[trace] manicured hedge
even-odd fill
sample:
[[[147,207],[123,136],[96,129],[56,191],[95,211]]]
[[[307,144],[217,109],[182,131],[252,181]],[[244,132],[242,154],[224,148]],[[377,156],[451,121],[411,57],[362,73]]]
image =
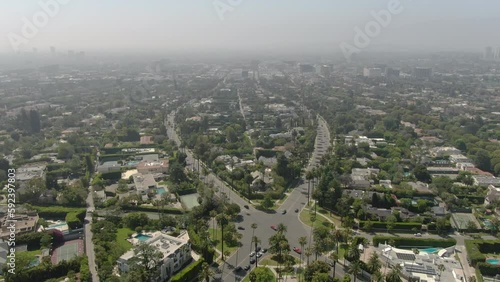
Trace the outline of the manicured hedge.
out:
[[[33,210],[34,208],[38,213],[40,217],[52,219],[65,219],[67,214],[70,213],[74,213],[78,214],[85,213],[86,209],[84,208],[62,207],[64,206],[33,206]]]
[[[102,175],[102,179],[107,180],[117,180],[121,179],[121,175],[122,175],[121,171],[117,171],[113,172],[109,172],[100,174]]]
[[[22,245],[26,244],[27,246],[28,251],[35,250],[39,249],[41,245],[40,246],[40,241],[41,239],[45,233],[41,232],[30,232],[32,233],[27,233],[19,235],[16,236],[16,245]]]
[[[134,211],[155,212],[158,212],[158,207],[142,206],[128,206],[121,209],[125,210]],[[183,214],[183,211],[179,209],[173,208],[164,207],[162,210],[160,207],[160,212],[166,213],[169,214]]]
[[[437,230],[437,226],[435,222],[432,222],[427,225],[427,230],[430,232],[435,232]],[[452,230],[452,226],[450,222],[450,221],[447,220],[446,223],[445,228],[444,226],[443,232],[448,232]]]
[[[478,262],[476,266],[480,271],[482,275],[491,276],[496,276],[494,275],[500,274],[500,267],[499,265],[495,265],[485,262]]]
[[[86,209],[84,208],[76,208],[57,206],[50,206],[46,207],[40,206],[35,206],[34,209],[38,211],[39,216],[43,218],[54,219],[60,219],[60,220],[64,219],[67,223],[70,229],[82,228],[83,224],[83,221],[85,217]]]
[[[83,227],[83,221],[85,217],[85,210],[82,212],[70,212],[66,214],[65,220],[68,225],[69,228],[71,229],[75,229]]]
[[[197,189],[195,188],[191,189],[181,190],[176,193],[180,196],[183,196],[184,195],[197,193]]]
[[[398,237],[380,236],[374,236],[373,239],[373,246],[377,246],[381,243],[388,242],[392,240],[395,244],[395,247],[401,247],[399,246],[407,247],[411,246],[412,247],[430,247],[428,246],[437,247],[441,247],[445,248],[450,247],[456,245],[456,240],[452,238],[446,239],[419,238]]]
[[[200,258],[199,260],[189,265],[182,270],[171,278],[170,282],[189,282],[198,277],[199,274],[202,268],[202,263],[203,265],[204,260]]]
[[[465,244],[468,256],[468,259],[471,265],[475,266],[481,262],[485,262],[486,258],[486,253],[500,253],[500,240],[465,240]]]
[[[394,229],[397,230],[411,230],[414,228],[418,229],[416,230],[421,230],[422,226],[422,224],[413,222],[398,222],[394,223]],[[374,229],[383,229],[387,230],[387,226],[388,222],[372,221],[371,221],[373,230]],[[365,229],[364,227],[367,221],[360,221],[360,228],[364,230]]]

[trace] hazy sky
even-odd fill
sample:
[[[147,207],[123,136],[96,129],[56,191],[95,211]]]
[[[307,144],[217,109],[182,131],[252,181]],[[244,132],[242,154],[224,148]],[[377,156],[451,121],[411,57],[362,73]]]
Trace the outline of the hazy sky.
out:
[[[373,19],[371,12],[386,9],[390,0],[182,0],[64,0],[68,4],[61,4],[58,12],[49,17],[47,25],[39,28],[32,38],[25,38],[23,34],[23,16],[33,23],[33,16],[43,12],[39,2],[64,2],[60,0],[0,0],[0,52],[13,52],[11,38],[24,38],[18,49],[31,50],[34,46],[41,52],[48,52],[50,46],[56,46],[58,51],[65,52],[69,49],[82,50],[89,52],[117,50],[124,51],[166,51],[229,50],[242,51],[255,50],[262,51],[273,50],[339,52],[339,42],[352,44],[356,26],[362,29]],[[500,1],[462,0],[400,0],[403,11],[393,16],[389,25],[381,29],[380,34],[373,37],[366,49],[427,50],[482,50],[486,45],[500,46]],[[216,8],[216,3],[221,7],[232,7],[220,16]],[[230,3],[237,3],[233,8]]]

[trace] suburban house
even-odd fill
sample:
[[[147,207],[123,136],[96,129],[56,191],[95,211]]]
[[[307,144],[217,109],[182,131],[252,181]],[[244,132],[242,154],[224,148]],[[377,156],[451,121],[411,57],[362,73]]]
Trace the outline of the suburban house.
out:
[[[493,176],[487,176],[477,175],[472,176],[472,177],[474,181],[474,185],[482,186],[483,187],[489,187],[490,185],[498,187],[500,186],[500,178],[497,178]]]
[[[141,161],[137,166],[137,171],[140,173],[144,174],[163,173],[167,173],[169,168],[169,164],[168,160],[160,160],[158,161]]]
[[[36,231],[37,224],[39,217],[36,212],[28,212],[24,213],[18,212],[12,218],[8,213],[0,212],[0,223],[1,229],[0,238],[8,238],[11,232],[8,228],[13,220],[16,226],[15,231],[15,235]]]
[[[359,188],[363,189],[370,188],[374,181],[370,179],[372,175],[376,175],[375,176],[379,173],[379,169],[367,168],[353,168],[351,172],[351,176],[350,176],[352,181],[350,185],[351,188]]]
[[[157,231],[150,235],[145,236],[150,238],[144,241],[137,241],[140,243],[151,245],[162,254],[162,260],[160,268],[160,281],[166,281],[175,273],[182,269],[186,264],[192,260],[191,251],[191,246],[187,232],[183,232],[177,237],[170,236],[160,231]],[[122,255],[117,261],[118,268],[121,273],[129,272],[131,260],[134,258],[140,257],[140,253],[136,254],[134,250],[130,250]]]
[[[485,198],[484,205],[488,205],[493,203],[498,200],[500,200],[500,185],[496,186],[492,185],[489,185],[487,194]]]
[[[138,195],[142,195],[147,197],[147,195],[150,189],[156,189],[157,187],[157,183],[154,178],[155,177],[151,174],[144,174],[138,173],[133,175],[134,185],[135,183],[136,192]]]

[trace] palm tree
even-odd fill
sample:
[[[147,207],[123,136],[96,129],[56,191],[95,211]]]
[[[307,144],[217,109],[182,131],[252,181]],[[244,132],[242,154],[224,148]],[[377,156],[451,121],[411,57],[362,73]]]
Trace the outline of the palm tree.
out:
[[[379,271],[377,271],[373,273],[371,277],[372,278],[372,282],[382,282],[384,281],[384,277],[382,273]]]
[[[367,267],[370,272],[373,273],[379,272],[382,266],[382,264],[376,252],[373,252],[369,259],[368,264],[367,262]]]
[[[402,281],[401,277],[401,273],[402,269],[400,265],[396,264],[387,275],[386,278],[386,282],[400,282]]]
[[[252,239],[253,239],[256,228],[258,227],[257,223],[253,223],[251,224],[252,232]],[[252,244],[251,244],[250,248],[251,246],[250,252],[252,249]]]
[[[339,229],[335,229],[333,232],[333,239],[335,243],[336,241],[336,248],[337,256],[339,253],[339,243],[342,239],[343,237],[342,232],[343,231]]]
[[[213,229],[215,234],[214,235],[214,241],[217,237],[217,231],[215,227],[215,223],[217,215],[217,212],[215,210],[211,210],[209,214],[212,219],[213,219],[212,222],[212,229]]]
[[[252,241],[255,245],[255,250],[256,250],[259,243],[261,243],[261,241],[257,236],[253,236],[252,239]],[[256,255],[255,262],[255,267],[259,266],[258,265],[258,258]]]
[[[312,253],[312,249],[311,247],[307,247],[305,250],[305,252],[304,252],[307,258],[307,266],[309,266],[309,257],[312,255],[313,251]]]
[[[307,241],[307,237],[305,236],[301,236],[300,238],[299,236],[298,242],[301,247],[301,250],[304,251],[304,246],[306,245]],[[300,260],[302,264],[302,251],[300,254]]]
[[[361,266],[359,261],[354,261],[356,262],[352,262],[349,267],[348,273],[352,274],[354,279],[353,282],[356,282],[357,276],[360,274],[361,270]]]
[[[351,241],[353,237],[352,238],[353,231],[351,229],[347,228],[345,228],[342,233],[344,240],[346,243],[350,243],[350,241]]]
[[[311,214],[310,212],[310,219],[312,223],[311,228],[309,240],[309,244],[311,244],[311,240],[313,232],[313,227],[315,223],[316,219],[316,212],[312,212]]]
[[[356,245],[357,244],[351,244],[348,249],[346,254],[344,256],[344,263],[346,258],[346,257],[351,261],[355,261],[359,260],[360,256],[360,252]]]
[[[339,257],[337,253],[335,252],[331,252],[329,256],[329,257],[332,261],[333,262],[332,273],[332,277],[335,278],[336,270],[336,265],[338,261]]]
[[[310,170],[309,169],[306,173],[306,180],[308,180],[308,184],[307,197],[307,204],[309,207],[310,197],[310,193],[311,181],[314,177],[313,172]]]
[[[222,226],[221,227],[221,247],[222,259],[224,262],[224,257],[226,254],[224,251],[224,225],[227,225],[229,221],[227,216],[224,214],[219,214],[217,217],[218,225]]]
[[[214,277],[214,273],[207,262],[203,262],[201,271],[198,278],[201,281],[209,282],[212,277]]]
[[[301,247],[300,258],[300,262],[301,268],[302,270],[302,262],[303,264],[302,258],[302,254],[304,251],[304,247],[307,243],[307,237],[305,236],[301,236],[300,238],[299,236],[298,242]],[[299,275],[299,282],[301,278],[301,275]]]
[[[318,255],[319,257],[322,253],[322,247],[318,242],[314,242],[312,246],[313,251],[315,255],[315,260],[318,260]]]
[[[277,228],[277,232],[283,234],[285,234],[287,232],[287,228],[283,223],[279,223],[281,224],[278,224]]]

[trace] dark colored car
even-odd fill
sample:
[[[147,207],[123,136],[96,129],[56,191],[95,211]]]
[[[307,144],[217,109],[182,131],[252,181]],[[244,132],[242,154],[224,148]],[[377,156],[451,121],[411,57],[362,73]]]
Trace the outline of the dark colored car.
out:
[[[295,209],[295,213],[298,213],[299,211],[299,209]]]
[[[243,270],[244,269],[240,266],[239,266],[235,268],[234,271],[234,272],[238,272]]]
[[[250,269],[250,265],[247,265],[242,268],[246,271],[248,271]]]
[[[244,208],[249,209],[249,206],[248,205],[244,205]]]
[[[258,246],[255,251],[258,252],[262,251],[261,250],[261,247],[259,246]]]
[[[246,229],[242,226],[238,226],[237,229],[241,230],[245,230]]]
[[[288,211],[284,210],[283,209],[282,214],[286,214],[287,212]]]
[[[255,263],[255,259],[253,258],[250,259],[250,264],[254,264]]]

